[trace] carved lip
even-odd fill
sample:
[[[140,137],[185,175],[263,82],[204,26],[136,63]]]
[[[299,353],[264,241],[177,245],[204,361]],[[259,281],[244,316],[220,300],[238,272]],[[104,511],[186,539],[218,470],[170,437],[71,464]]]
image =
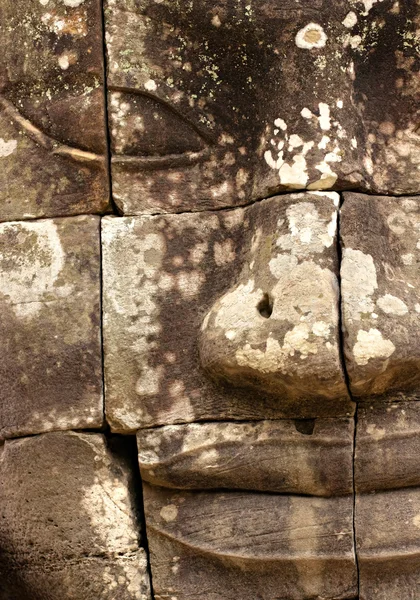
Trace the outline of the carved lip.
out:
[[[277,552],[260,548],[257,555],[255,547],[251,546],[249,553],[239,551],[232,545],[227,544],[223,546],[220,542],[213,546],[210,542],[201,544],[190,540],[180,532],[172,531],[168,528],[163,528],[154,523],[149,522],[148,527],[155,532],[168,539],[201,554],[210,555],[227,560],[241,560],[245,562],[263,562],[285,564],[297,562],[310,563],[313,561],[322,561],[323,563],[334,562],[338,563],[350,561],[352,557],[352,552],[350,548],[341,553],[328,552],[324,551],[319,553],[314,552],[308,553],[308,552],[277,549]],[[331,538],[345,536],[351,541],[353,533],[350,529],[335,533],[328,534]]]

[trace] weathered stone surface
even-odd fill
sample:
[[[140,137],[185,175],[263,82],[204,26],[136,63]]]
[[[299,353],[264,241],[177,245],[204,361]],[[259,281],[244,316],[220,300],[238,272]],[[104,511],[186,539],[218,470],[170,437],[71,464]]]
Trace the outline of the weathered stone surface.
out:
[[[356,503],[356,530],[357,550],[360,573],[360,600],[415,600],[420,594],[420,488],[412,488],[357,496]]]
[[[149,584],[147,578],[147,559],[143,550],[139,550],[136,554],[114,558],[109,558],[102,556],[89,558],[83,561],[76,559],[68,559],[60,565],[26,565],[17,564],[17,570],[1,572],[0,600],[150,600]]]
[[[353,421],[340,419],[318,419],[302,421],[265,421],[257,423],[208,423],[167,426],[162,428],[140,431],[137,436],[139,452],[139,461],[143,480],[155,485],[183,489],[206,489],[211,488],[242,489],[322,496],[349,494],[353,491]]]
[[[203,597],[209,600],[217,600],[239,598],[246,600],[284,598],[295,600],[314,598],[345,599],[356,597],[356,571],[353,548],[352,513],[352,496],[331,499],[231,492],[176,492],[162,488],[155,488],[146,484],[144,488],[146,516],[155,598],[159,600],[173,596],[180,600]]]
[[[367,492],[416,486],[420,486],[420,402],[395,402],[390,404],[368,406],[359,408],[357,430],[355,464],[355,480],[356,490],[360,492]]]
[[[102,371],[100,331],[100,219],[91,215],[62,219],[4,223],[0,225],[0,417],[0,438],[21,436],[51,430],[101,427],[103,421]]]
[[[420,262],[420,197],[393,198],[389,197],[370,197],[360,194],[346,193],[341,213],[341,226],[340,230],[343,253],[341,276],[344,337],[344,349],[352,393],[357,397],[389,394],[392,400],[396,391],[407,391],[417,397],[420,380],[420,305],[418,293],[420,283],[418,266]]]
[[[136,511],[131,468],[128,459],[112,445],[108,447],[103,435],[68,432],[54,432],[17,440],[7,440],[0,452],[0,599],[5,600],[96,600],[100,599],[145,600],[150,598],[144,549],[139,548],[140,532]]]
[[[108,206],[108,180],[106,162],[106,142],[101,1],[97,0],[44,0],[29,3],[25,0],[3,0],[0,7],[0,37],[2,44],[0,63],[0,221],[49,216],[61,216],[105,211]]]
[[[339,189],[356,187],[379,193],[417,193],[420,186],[420,137],[417,130],[419,118],[418,45],[416,35],[420,20],[419,2],[356,0],[299,0],[235,2],[231,0],[193,0],[187,4],[170,0],[108,0],[106,12],[107,46],[109,55],[110,125],[113,156],[113,190],[117,204],[125,214],[191,211],[243,204],[288,189]]]
[[[133,431],[140,427],[198,420],[235,420],[278,418],[310,418],[320,416],[348,416],[353,410],[345,385],[339,356],[337,258],[335,243],[337,210],[336,195],[305,194],[271,199],[247,208],[228,212],[149,217],[107,218],[103,220],[105,375],[107,390],[107,415],[112,428],[117,431]]]

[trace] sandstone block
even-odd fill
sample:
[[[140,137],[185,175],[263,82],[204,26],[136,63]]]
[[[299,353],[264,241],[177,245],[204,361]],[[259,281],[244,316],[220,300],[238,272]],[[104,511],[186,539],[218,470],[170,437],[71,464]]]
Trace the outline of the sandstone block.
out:
[[[415,488],[387,491],[375,494],[365,494],[356,496],[356,538],[360,575],[360,599],[365,600],[396,600],[413,600],[420,596],[420,488]]]
[[[102,371],[100,331],[100,263],[99,218],[90,215],[72,218],[29,222],[13,222],[0,224],[0,438],[14,437],[60,429],[101,428],[103,421]]]
[[[114,197],[123,214],[148,214],[204,210],[242,205],[287,190],[315,190],[360,188],[387,195],[419,192],[420,146],[418,132],[418,72],[416,39],[420,17],[420,9],[417,2],[386,2],[342,0],[326,1],[271,0],[251,4],[209,0],[193,0],[187,5],[169,0],[108,0],[106,11],[111,146],[113,155],[112,172]]]
[[[277,418],[306,418],[352,415],[353,406],[348,397],[340,360],[338,326],[338,297],[336,235],[337,195],[307,194],[270,199],[247,208],[226,212],[147,217],[107,218],[103,219],[105,372],[107,395],[107,416],[114,431],[134,431],[140,427],[206,420],[257,420]]]
[[[356,597],[357,578],[353,547],[352,496],[329,499],[235,492],[180,492],[146,485],[144,487],[146,517],[155,597],[159,600],[172,596],[182,600],[199,597],[205,593],[206,600],[221,600],[235,598],[246,600],[284,598],[295,600],[318,598],[333,599],[347,599]]]
[[[5,600],[96,600],[100,599],[145,600],[150,598],[145,551],[139,547],[141,536],[136,510],[131,469],[123,455],[107,445],[103,435],[68,432],[53,432],[32,437],[6,441],[0,452],[0,599]]]
[[[353,489],[353,421],[341,419],[318,419],[298,421],[264,421],[256,423],[202,423],[167,426],[162,428],[141,430],[137,436],[141,472],[143,480],[155,485],[181,489],[237,489],[322,496],[351,494]]]
[[[420,467],[418,458],[420,453],[420,402],[394,402],[393,403],[360,407],[358,411],[355,464],[355,480],[356,490],[362,493],[390,489],[395,489],[416,486],[420,486]]]
[[[3,0],[0,7],[0,34],[2,49],[0,60],[0,221],[22,220],[28,218],[53,217],[106,211],[109,203],[104,95],[104,67],[102,35],[102,6],[100,0],[52,0],[28,3],[24,0]]]
[[[352,393],[356,397],[388,395],[392,399],[398,391],[418,397],[417,391],[420,381],[420,305],[418,296],[420,251],[419,239],[420,217],[420,197],[371,197],[360,194],[346,193],[341,213],[341,241],[343,248],[341,275],[344,340],[344,349]]]

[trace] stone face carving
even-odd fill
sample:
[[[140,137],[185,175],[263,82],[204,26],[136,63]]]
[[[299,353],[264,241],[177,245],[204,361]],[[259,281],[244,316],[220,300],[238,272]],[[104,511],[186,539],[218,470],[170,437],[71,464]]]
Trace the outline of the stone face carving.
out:
[[[107,446],[103,435],[68,432],[54,432],[19,440],[8,440],[0,450],[0,570],[2,574],[0,589],[0,600],[42,600],[46,598],[91,598],[133,600],[146,600],[149,596],[146,559],[144,550],[138,548],[139,528],[133,503],[132,470],[124,455]]]
[[[419,558],[419,301],[418,290],[420,177],[418,0],[189,0],[58,0],[0,2],[0,249],[0,600],[322,600],[416,600],[420,597]],[[108,178],[119,215],[109,213]]]
[[[1,308],[0,337],[2,341],[0,351],[0,439],[21,436],[51,430],[65,429],[100,428],[103,423],[103,407],[100,320],[100,219],[92,215],[65,219],[43,220],[31,222],[14,222],[0,224],[0,304]]]
[[[170,0],[108,0],[106,12],[107,47],[109,55],[109,86],[110,126],[113,160],[112,170],[114,199],[125,214],[136,214],[204,210],[247,203],[286,189],[346,189],[357,187],[381,194],[418,193],[419,186],[420,143],[417,129],[419,118],[418,62],[416,32],[419,25],[418,3],[405,1],[339,0],[334,1],[276,0],[246,2],[195,0],[187,4]]]
[[[339,355],[336,223],[338,209],[336,196],[307,194],[270,199],[247,208],[224,213],[172,216],[112,218],[103,220],[104,268],[105,351],[108,419],[114,431],[131,431],[140,427],[198,420],[288,418],[311,418],[321,416],[349,416],[354,410],[346,389]]]
[[[145,509],[155,594],[162,599],[170,593],[179,598],[196,597],[204,586],[209,597],[274,598],[350,598],[356,595],[357,570],[353,545],[353,422],[345,418],[318,418],[351,416],[354,410],[345,386],[339,351],[339,304],[337,227],[338,195],[307,193],[278,197],[228,212],[146,217],[106,218],[103,222],[105,367],[108,421],[117,433],[164,424],[138,432],[139,461],[145,485]],[[289,533],[279,539],[276,527]],[[203,419],[219,422],[188,424]],[[269,420],[287,416],[296,420]],[[248,419],[257,423],[234,423]]]
[[[3,0],[0,4],[0,37],[2,41],[2,51],[0,59],[0,221],[17,220],[45,216],[52,217],[105,211],[108,205],[108,178],[106,170],[106,142],[101,2],[97,0],[51,0],[28,3],[24,0]]]

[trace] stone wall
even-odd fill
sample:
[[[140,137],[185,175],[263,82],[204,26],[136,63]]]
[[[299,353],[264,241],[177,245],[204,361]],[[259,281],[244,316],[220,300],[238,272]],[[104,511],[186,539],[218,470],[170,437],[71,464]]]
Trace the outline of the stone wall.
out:
[[[420,596],[420,219],[419,0],[127,0],[0,0],[0,469],[0,600],[417,600]]]

